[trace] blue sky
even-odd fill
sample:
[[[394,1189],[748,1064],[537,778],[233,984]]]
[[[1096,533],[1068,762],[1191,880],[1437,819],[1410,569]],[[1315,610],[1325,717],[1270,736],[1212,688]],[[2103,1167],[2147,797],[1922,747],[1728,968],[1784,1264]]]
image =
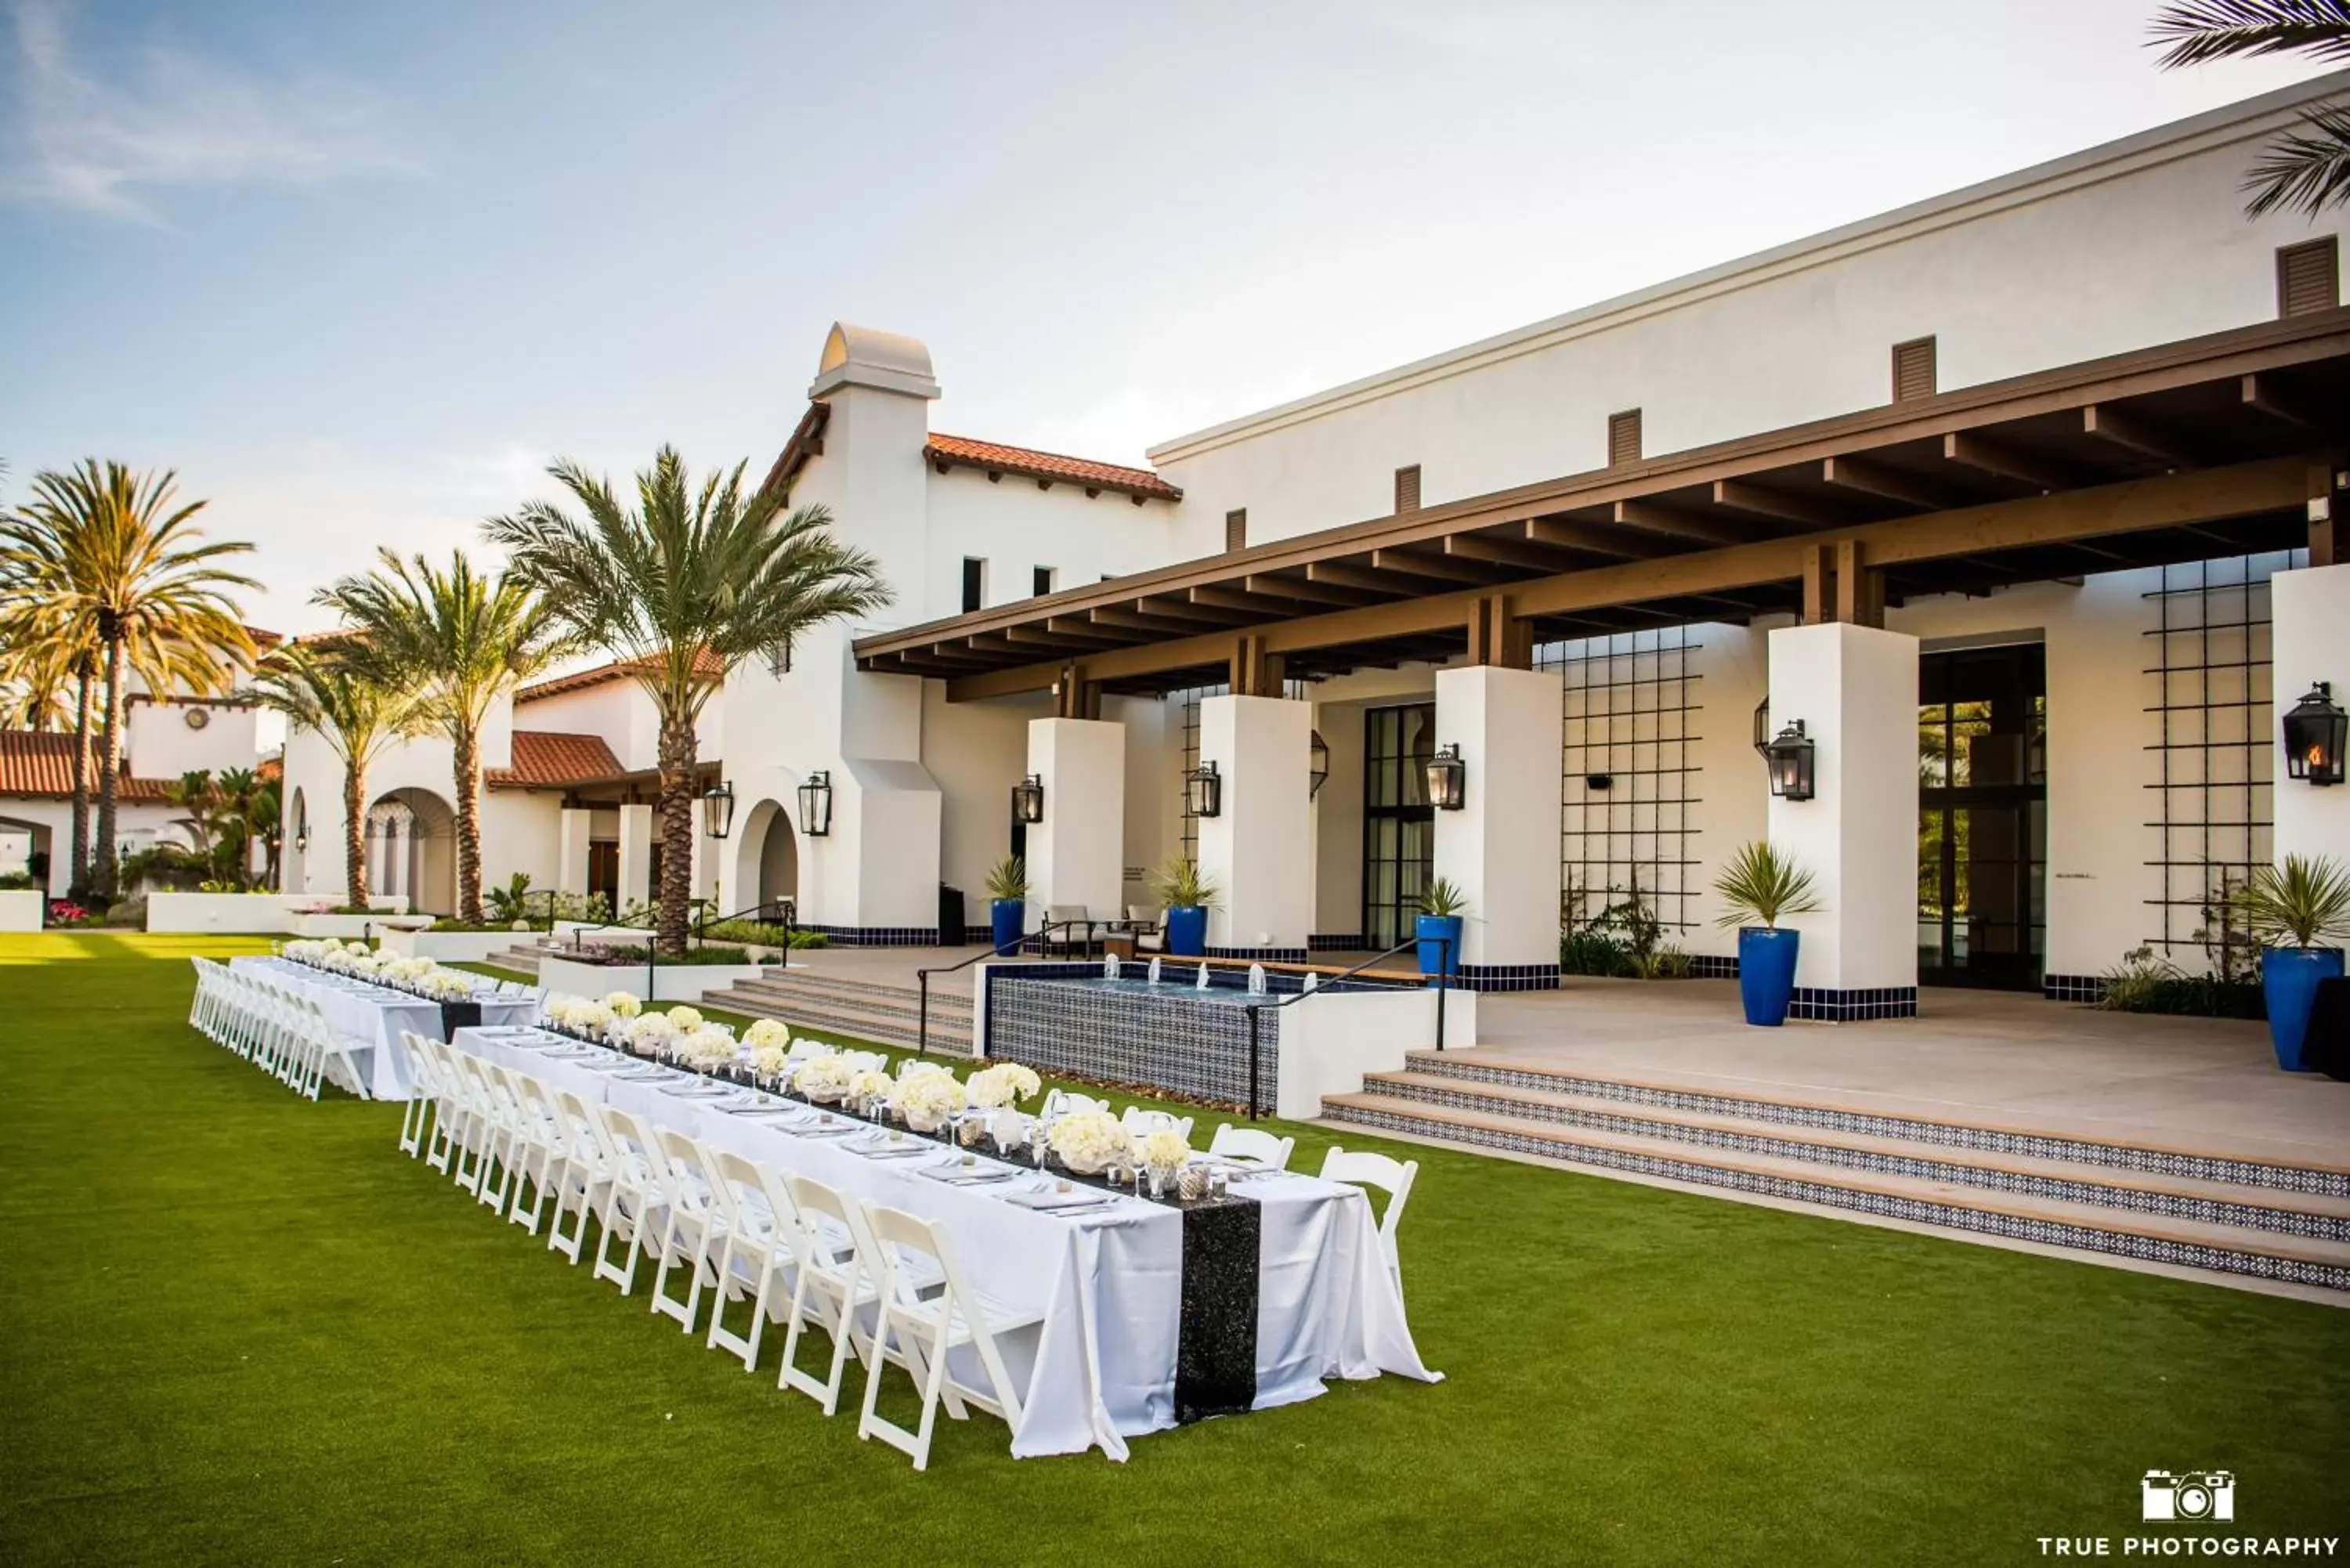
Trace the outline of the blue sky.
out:
[[[307,593],[384,544],[441,551],[547,483],[540,470],[558,453],[621,473],[671,440],[697,465],[769,461],[798,415],[826,326],[841,317],[926,338],[946,390],[935,428],[1136,462],[1147,443],[1502,329],[2315,73],[2296,61],[2158,73],[2141,39],[2154,0],[1992,0],[1961,8],[1831,0],[1789,5],[1390,3],[858,5],[116,4],[0,0],[0,452],[12,500],[33,471],[93,454],[178,470],[217,534],[259,542],[257,623],[297,630],[324,624]]]

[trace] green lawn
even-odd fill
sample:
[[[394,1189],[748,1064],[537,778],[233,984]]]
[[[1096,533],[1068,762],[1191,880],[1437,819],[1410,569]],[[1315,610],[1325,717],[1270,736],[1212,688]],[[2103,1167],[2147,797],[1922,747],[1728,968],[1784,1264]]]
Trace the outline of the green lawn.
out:
[[[1341,1384],[1318,1401],[1139,1439],[1125,1467],[1091,1456],[1014,1463],[993,1418],[942,1424],[930,1474],[774,1385],[772,1347],[757,1377],[547,1251],[393,1149],[397,1106],[300,1099],[186,1028],[189,951],[237,951],[234,941],[105,934],[0,939],[0,1242],[8,1264],[0,1293],[0,1562],[375,1563],[1181,1562],[2005,1563],[2040,1561],[2039,1536],[2137,1533],[2137,1476],[2147,1468],[2233,1469],[2240,1533],[2350,1535],[2350,1313],[1428,1149],[1402,1242],[1416,1336],[1445,1384]],[[1330,1139],[1299,1127],[1307,1168]]]

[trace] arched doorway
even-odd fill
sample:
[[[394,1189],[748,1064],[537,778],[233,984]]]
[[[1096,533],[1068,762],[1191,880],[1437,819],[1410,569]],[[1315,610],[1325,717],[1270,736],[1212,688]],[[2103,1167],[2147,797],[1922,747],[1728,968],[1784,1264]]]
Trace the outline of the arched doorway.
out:
[[[309,891],[307,863],[309,827],[306,792],[298,786],[294,790],[284,817],[281,847],[279,887],[282,891],[300,893]]]
[[[370,889],[373,894],[405,896],[412,911],[438,915],[455,914],[455,818],[452,805],[433,792],[411,786],[387,792],[369,807],[366,820],[366,851]]]
[[[731,898],[738,906],[764,905],[783,899],[796,899],[798,895],[796,835],[787,814],[777,801],[761,800],[745,816],[739,836]]]

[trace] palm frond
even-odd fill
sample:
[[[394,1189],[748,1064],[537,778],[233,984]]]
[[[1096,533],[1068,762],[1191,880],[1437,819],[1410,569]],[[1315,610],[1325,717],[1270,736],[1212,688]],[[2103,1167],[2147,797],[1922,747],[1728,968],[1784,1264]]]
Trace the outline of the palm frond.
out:
[[[2350,203],[2350,107],[2330,107],[2311,111],[2303,117],[2304,130],[2282,134],[2270,143],[2245,177],[2244,189],[2251,194],[2246,211],[2256,217],[2280,211],[2300,211],[2313,215],[2330,206]]]
[[[2303,52],[2321,60],[2350,59],[2350,0],[2176,0],[2158,13],[2148,26],[2153,46],[2169,46],[2158,63],[2165,68],[2177,68],[2231,57],[2251,57],[2287,52]]]

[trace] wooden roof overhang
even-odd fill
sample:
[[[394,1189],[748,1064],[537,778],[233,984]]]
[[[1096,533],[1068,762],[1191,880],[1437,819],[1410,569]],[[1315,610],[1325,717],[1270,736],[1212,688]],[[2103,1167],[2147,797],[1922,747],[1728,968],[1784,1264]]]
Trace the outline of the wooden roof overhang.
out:
[[[1294,678],[1544,640],[1803,609],[1837,558],[1864,565],[1886,600],[2310,544],[2331,550],[2330,524],[2312,524],[2310,505],[2350,457],[2350,307],[2254,326],[1279,540],[857,640],[861,670],[945,679],[950,701],[1057,689],[1066,675],[1094,691],[1155,691],[1225,680],[1253,659],[1272,657]]]

